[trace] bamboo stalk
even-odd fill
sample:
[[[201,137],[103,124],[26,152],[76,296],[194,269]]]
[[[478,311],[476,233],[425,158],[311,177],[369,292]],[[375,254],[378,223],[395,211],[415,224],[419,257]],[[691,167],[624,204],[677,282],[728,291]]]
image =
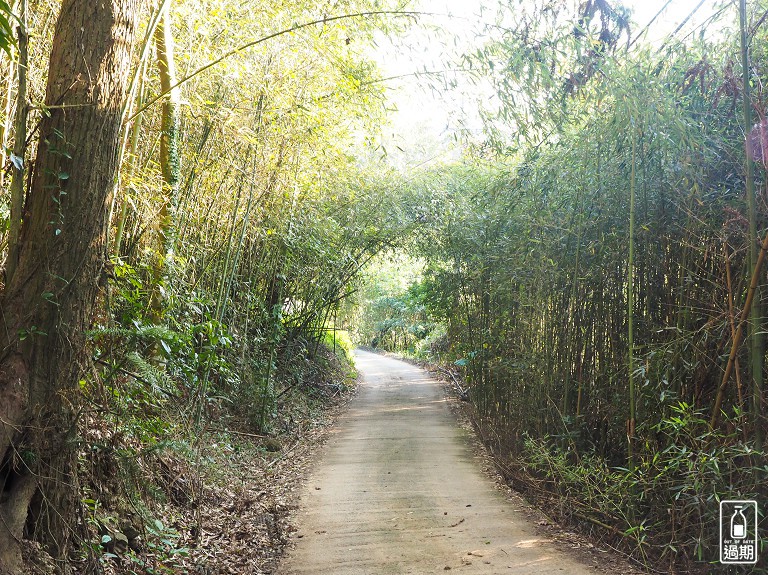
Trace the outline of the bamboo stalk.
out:
[[[160,6],[154,11],[143,40],[139,60],[129,84],[128,95],[123,104],[122,112],[123,120],[123,131],[119,151],[118,165],[122,166],[126,151],[131,135],[131,131],[127,129],[129,123],[142,114],[144,107],[128,117],[129,113],[136,102],[138,85],[143,84],[143,79],[152,43],[152,39],[166,3],[171,0],[161,0]],[[112,221],[116,203],[119,197],[120,181],[120,172],[115,180],[114,191],[109,211],[108,221]]]
[[[234,253],[231,268],[227,274],[225,266],[225,273],[222,277],[222,283],[223,295],[220,295],[219,310],[217,314],[217,318],[220,323],[223,319],[223,316],[227,300],[229,296],[234,277],[239,265],[239,260],[242,253],[249,222],[254,194],[255,184],[253,178],[250,181],[249,191],[239,237]],[[227,255],[227,262],[229,262],[231,248],[228,246]],[[246,162],[251,153],[250,147],[246,156]],[[254,159],[254,170],[255,168],[255,157]],[[234,231],[234,221],[233,223],[233,233]]]
[[[725,265],[729,321],[731,337],[735,339],[736,330],[735,317],[735,313],[733,301],[733,296],[732,277],[730,263],[730,255],[727,242],[724,242]],[[740,366],[737,356],[734,366],[739,406],[740,410],[743,410],[744,401],[742,383],[740,373]],[[745,443],[748,440],[747,429],[742,427],[742,431]]]
[[[18,82],[16,105],[15,130],[13,154],[14,159],[13,163],[14,167],[10,192],[11,196],[9,238],[9,252],[6,264],[6,272],[5,285],[9,284],[18,264],[20,234],[23,216],[25,165],[27,130],[27,116],[28,112],[27,97],[28,49],[27,20],[27,0],[20,0],[18,19],[19,24],[17,28],[19,61],[17,70]]]
[[[12,108],[14,100],[14,89],[16,81],[16,67],[14,64],[14,47],[11,45],[7,61],[6,90],[3,96],[4,102],[4,114],[2,126],[2,136],[0,139],[0,166],[5,166],[7,161],[7,150],[9,147],[9,139],[12,126]],[[5,188],[5,170],[0,171],[0,187]],[[2,56],[0,62],[5,68],[6,59]],[[15,2],[11,2],[11,9],[16,10]]]
[[[138,144],[143,122],[143,113],[134,118],[130,134],[130,151],[129,174],[134,177],[138,169]],[[112,254],[114,258],[119,258],[122,246],[127,218],[128,216],[129,200],[128,193],[125,193],[122,202],[121,209],[114,241],[114,246],[112,250]],[[146,67],[146,61],[140,64],[139,84],[138,93],[140,98],[143,91],[144,68]]]
[[[730,254],[728,251],[728,245],[726,242],[724,245],[725,258],[726,280],[728,304],[729,322],[731,333],[731,337],[734,338],[736,333],[735,312],[734,307],[733,296],[732,277],[730,263]],[[742,407],[744,401],[738,356],[735,360],[735,374],[737,386],[737,392],[739,404]]]
[[[718,389],[713,409],[710,420],[710,428],[714,429],[717,425],[723,400],[725,388],[735,365],[737,353],[743,336],[744,328],[748,321],[760,276],[766,253],[768,250],[768,233],[766,233],[760,248],[755,267],[752,272],[752,276],[746,299],[739,320],[738,327],[734,336],[731,349],[725,371]]]
[[[752,411],[756,444],[761,447],[763,442],[761,420],[764,346],[760,326],[762,319],[760,299],[758,292],[756,305],[750,307],[749,339],[750,343],[750,363],[753,392],[753,400]],[[742,91],[743,121],[745,133],[749,134],[752,129],[749,48],[746,0],[739,1],[742,78]],[[748,205],[749,227],[748,241],[750,266],[754,269],[758,269],[756,250],[757,234],[757,213],[754,177],[754,164],[748,135],[745,148],[745,180]],[[759,292],[759,284],[755,281],[754,290]]]
[[[628,448],[628,466],[630,470],[635,470],[634,447],[635,423],[636,417],[635,384],[634,373],[635,369],[634,358],[634,264],[635,241],[634,243],[635,221],[636,171],[636,143],[637,137],[636,130],[633,126],[632,135],[632,147],[630,185],[630,209],[628,265],[627,278],[627,306],[628,338],[629,402],[629,420],[627,426]]]

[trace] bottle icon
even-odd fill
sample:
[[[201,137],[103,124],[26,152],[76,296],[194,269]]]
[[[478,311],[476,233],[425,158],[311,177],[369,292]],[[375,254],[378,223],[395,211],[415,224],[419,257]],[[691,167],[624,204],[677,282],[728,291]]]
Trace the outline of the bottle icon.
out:
[[[745,539],[747,536],[747,520],[742,511],[742,506],[737,505],[731,518],[730,525],[731,523],[731,537],[734,539]]]

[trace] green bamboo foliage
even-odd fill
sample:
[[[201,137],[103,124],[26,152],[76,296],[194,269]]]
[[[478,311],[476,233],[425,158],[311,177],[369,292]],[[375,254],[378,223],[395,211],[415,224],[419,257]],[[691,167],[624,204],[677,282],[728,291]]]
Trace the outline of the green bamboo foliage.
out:
[[[764,492],[761,448],[765,422],[759,411],[764,367],[752,361],[763,352],[739,344],[747,327],[762,331],[762,258],[757,232],[766,207],[748,201],[765,180],[763,168],[745,171],[744,138],[752,130],[753,146],[764,147],[744,110],[764,109],[763,98],[744,87],[766,72],[764,53],[741,66],[747,76],[737,74],[743,52],[735,38],[706,39],[706,35],[680,45],[671,40],[661,54],[641,48],[596,62],[590,79],[558,103],[545,123],[550,133],[541,135],[541,124],[529,127],[534,140],[514,145],[521,133],[503,135],[497,116],[484,155],[467,154],[461,163],[421,173],[410,198],[426,215],[426,225],[407,250],[425,264],[421,277],[408,288],[408,297],[423,303],[429,331],[423,340],[409,340],[406,345],[454,364],[461,371],[485,442],[498,452],[523,485],[534,472],[533,493],[544,486],[567,503],[566,519],[589,525],[608,525],[625,534],[621,544],[642,561],[663,556],[671,569],[691,568],[716,541],[704,531],[716,514],[702,498],[702,488],[720,498],[735,493],[754,496]],[[530,114],[544,115],[553,95],[533,91],[531,107],[508,111],[511,132]],[[483,57],[514,53],[515,75],[527,70],[516,37],[509,45],[484,52]],[[533,85],[551,90],[555,80],[540,69]],[[762,23],[751,31],[751,45],[761,46],[767,34]],[[547,61],[546,42],[537,37],[540,59]],[[509,74],[506,96],[521,85]],[[489,162],[491,143],[500,152]]]
[[[265,6],[262,11],[234,2],[179,3],[168,0],[150,15],[145,47],[136,72],[135,101],[127,111],[126,155],[115,213],[115,272],[117,279],[113,321],[126,327],[162,323],[186,344],[182,354],[166,341],[157,344],[162,366],[187,387],[190,404],[185,410],[196,429],[201,424],[210,396],[235,396],[255,427],[266,431],[278,417],[280,393],[292,385],[287,367],[300,355],[317,351],[333,314],[365,262],[385,244],[404,234],[413,219],[400,208],[396,197],[380,202],[383,177],[360,168],[348,153],[360,130],[377,126],[384,113],[375,67],[368,59],[365,46],[382,20],[373,16],[326,22],[319,8],[298,3]],[[344,3],[343,12],[356,13],[387,7],[366,1]],[[157,67],[148,48],[157,45]],[[315,24],[294,30],[297,21]]]

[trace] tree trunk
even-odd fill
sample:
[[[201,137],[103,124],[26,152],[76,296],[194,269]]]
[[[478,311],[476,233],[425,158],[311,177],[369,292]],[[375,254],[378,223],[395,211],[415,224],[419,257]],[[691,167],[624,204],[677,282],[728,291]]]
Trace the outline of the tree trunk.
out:
[[[152,288],[150,305],[152,318],[156,323],[160,323],[163,313],[163,300],[161,287],[167,278],[175,247],[176,227],[176,217],[175,213],[178,202],[178,195],[180,168],[179,133],[180,125],[180,90],[177,86],[173,49],[173,41],[170,2],[166,2],[161,8],[163,12],[155,36],[157,51],[157,64],[160,80],[161,93],[167,94],[162,105],[160,149],[160,162],[163,179],[162,204],[158,219],[159,233],[159,241],[157,259],[153,268]]]
[[[116,173],[124,101],[131,69],[131,56],[141,0],[63,0],[57,23],[49,65],[46,105],[49,109],[40,126],[40,138],[18,246],[18,265],[0,300],[4,327],[0,333],[0,572],[19,573],[21,538],[28,537],[39,539],[56,559],[66,559],[74,515],[76,476],[74,441],[78,388],[87,361],[85,333],[91,323],[102,278],[106,252],[107,216]]]

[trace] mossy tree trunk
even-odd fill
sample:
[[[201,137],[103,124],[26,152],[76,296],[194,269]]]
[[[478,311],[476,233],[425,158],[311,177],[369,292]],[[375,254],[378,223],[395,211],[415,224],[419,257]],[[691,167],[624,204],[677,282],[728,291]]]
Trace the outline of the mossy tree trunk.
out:
[[[175,212],[178,202],[180,166],[179,136],[180,122],[180,91],[177,82],[175,69],[170,1],[166,1],[162,7],[162,14],[154,36],[157,49],[157,64],[160,80],[161,93],[165,95],[162,106],[160,148],[160,165],[163,178],[163,188],[161,196],[161,207],[158,220],[159,243],[152,288],[151,308],[155,321],[160,321],[163,313],[162,307],[161,286],[166,282],[173,256],[175,240]]]

